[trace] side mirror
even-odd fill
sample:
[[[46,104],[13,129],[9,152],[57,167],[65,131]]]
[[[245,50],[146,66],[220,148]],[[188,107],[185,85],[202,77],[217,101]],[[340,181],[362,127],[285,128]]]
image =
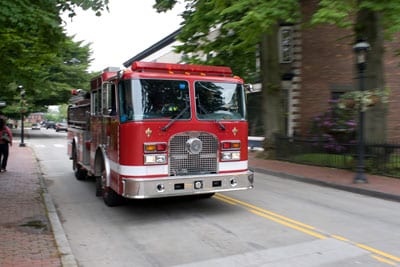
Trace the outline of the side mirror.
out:
[[[252,84],[244,84],[244,87],[246,91],[250,92],[254,92],[254,89]]]

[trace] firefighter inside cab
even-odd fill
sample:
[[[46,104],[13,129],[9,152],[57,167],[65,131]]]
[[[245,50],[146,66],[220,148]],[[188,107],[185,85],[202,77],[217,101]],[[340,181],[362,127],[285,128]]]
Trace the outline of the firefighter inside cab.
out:
[[[242,79],[233,75],[229,67],[141,62],[134,62],[130,69],[122,71],[115,69],[107,69],[100,75],[92,79],[90,93],[73,96],[68,111],[68,147],[76,177],[80,180],[93,175],[96,181],[96,194],[103,197],[106,204],[110,206],[116,205],[124,198],[151,198],[186,195],[211,196],[217,192],[251,189],[253,185],[253,173],[248,168],[246,105],[246,94]]]
[[[124,87],[123,83],[120,87],[120,118],[121,122],[134,121],[145,119],[166,119],[174,117],[184,110],[186,114],[181,114],[180,119],[188,119],[190,115],[189,108],[189,91],[187,82],[183,81],[171,81],[147,79],[142,79],[133,86],[141,90],[132,90],[130,85]]]

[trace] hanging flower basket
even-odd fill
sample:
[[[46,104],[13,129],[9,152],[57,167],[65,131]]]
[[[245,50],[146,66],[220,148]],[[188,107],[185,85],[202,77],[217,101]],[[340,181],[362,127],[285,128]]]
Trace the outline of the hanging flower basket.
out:
[[[355,108],[356,104],[356,101],[353,99],[342,99],[344,100],[340,100],[342,101],[342,105],[346,108],[350,109]]]
[[[367,109],[372,107],[380,103],[387,103],[388,101],[389,91],[386,89],[383,90],[377,89],[373,90],[359,91],[353,91],[343,94],[340,98],[338,104],[339,108],[346,109],[360,109],[365,112]]]
[[[368,97],[369,99],[368,107],[372,107],[382,102],[380,97],[377,95],[373,94]]]

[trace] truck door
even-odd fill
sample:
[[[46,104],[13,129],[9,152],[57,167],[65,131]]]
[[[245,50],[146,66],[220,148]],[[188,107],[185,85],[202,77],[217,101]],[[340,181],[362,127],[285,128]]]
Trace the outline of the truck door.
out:
[[[107,155],[111,160],[116,160],[115,154],[116,156],[117,146],[118,142],[116,140],[117,136],[118,126],[116,102],[116,85],[112,82],[103,83],[102,90],[102,126],[103,124],[101,135],[101,143],[105,145]]]
[[[90,165],[90,145],[88,148],[87,143],[89,142],[90,144],[92,137],[91,139],[90,126],[90,106],[87,106],[85,109],[85,115],[84,120],[85,118],[86,125],[85,129],[83,133],[83,145],[82,143],[83,156],[82,160],[85,165]]]

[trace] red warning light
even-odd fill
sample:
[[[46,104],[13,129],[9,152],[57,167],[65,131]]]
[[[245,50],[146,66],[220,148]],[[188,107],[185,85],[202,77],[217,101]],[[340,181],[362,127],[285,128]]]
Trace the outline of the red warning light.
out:
[[[221,66],[207,66],[203,65],[183,64],[164,63],[154,62],[147,62],[137,61],[132,64],[131,68],[133,71],[146,72],[159,72],[176,73],[180,73],[188,75],[191,74],[215,76],[232,76],[232,71],[229,67]]]

